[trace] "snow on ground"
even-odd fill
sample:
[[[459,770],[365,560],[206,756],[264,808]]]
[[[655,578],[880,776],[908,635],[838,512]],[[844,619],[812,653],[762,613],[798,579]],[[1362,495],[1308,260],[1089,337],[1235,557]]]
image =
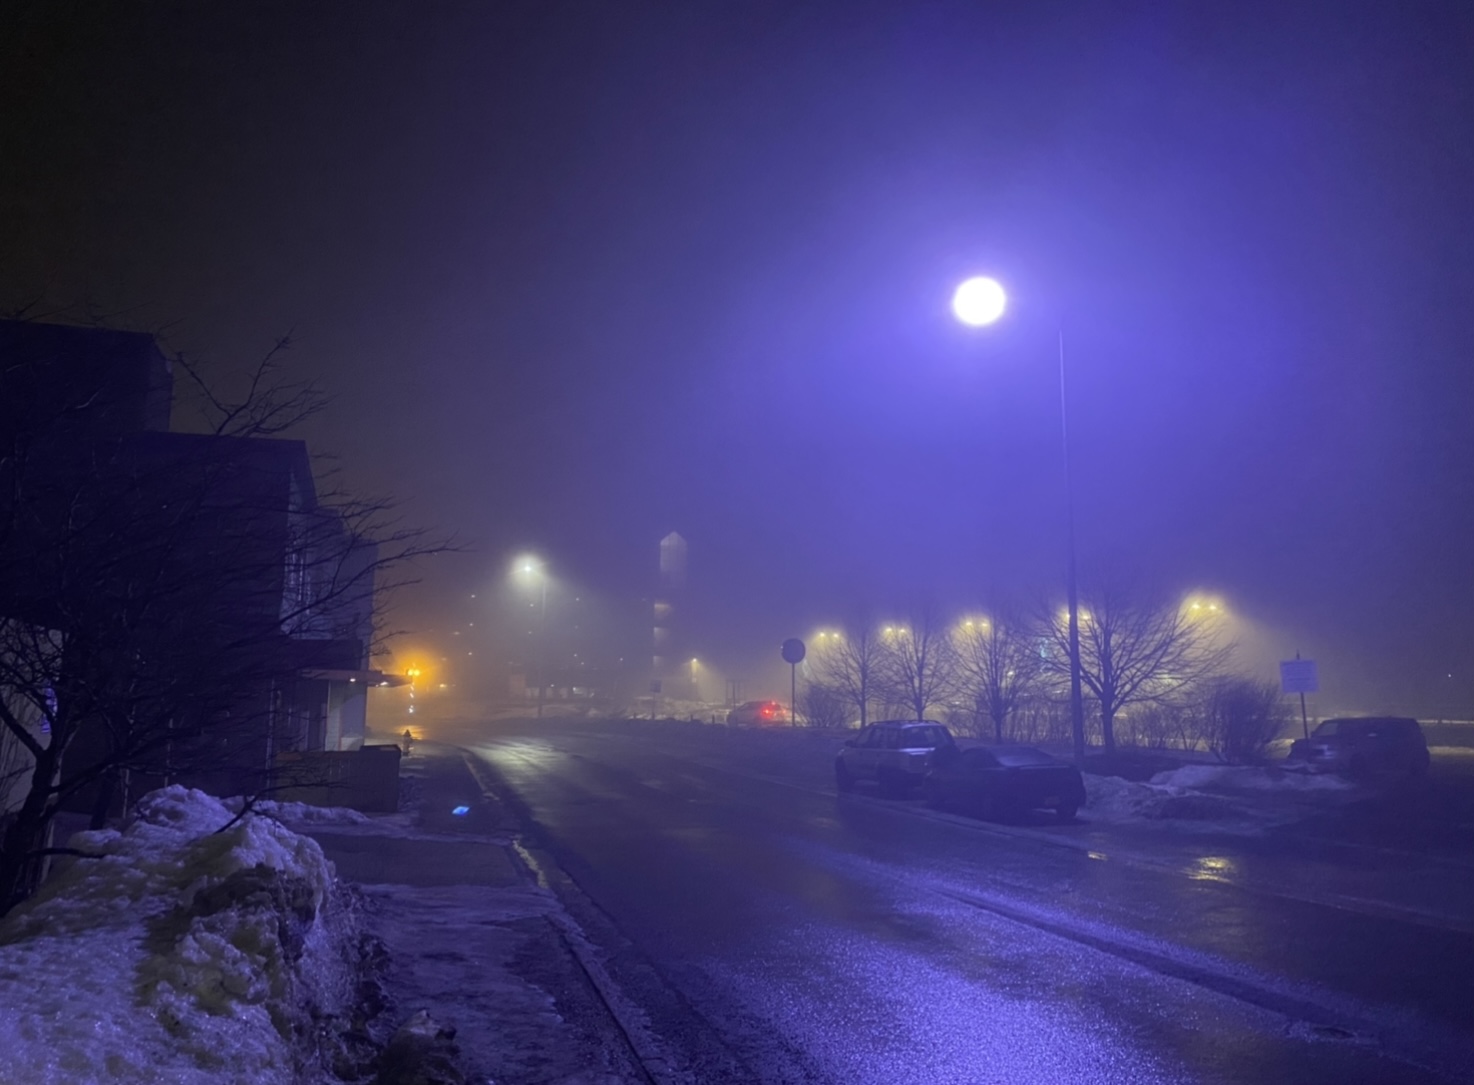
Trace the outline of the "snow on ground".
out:
[[[69,845],[97,857],[76,860],[0,923],[0,1085],[88,1085],[95,1082],[177,1083],[181,1085],[291,1081],[296,1076],[311,1030],[311,1011],[328,1012],[345,1005],[351,988],[348,947],[357,934],[333,895],[333,871],[316,842],[290,831],[273,818],[248,814],[236,822],[228,806],[196,790],[172,786],[142,797],[127,828],[75,834]]]
[[[310,805],[299,802],[283,802],[264,800],[253,803],[251,808],[254,813],[289,824],[332,825],[360,825],[372,823],[372,819],[359,811],[344,807],[327,807]],[[224,805],[234,813],[238,813],[244,802],[238,797],[224,800]]]
[[[1090,820],[1121,821],[1145,817],[1169,793],[1167,789],[1149,784],[1131,782],[1119,777],[1086,775],[1084,779],[1087,795],[1085,810]]]
[[[1339,777],[1285,771],[1276,767],[1193,764],[1155,774],[1148,783],[1138,783],[1111,776],[1084,775],[1088,798],[1084,811],[1089,820],[1124,822],[1140,820],[1214,822],[1222,828],[1247,830],[1304,816],[1304,802],[1312,798],[1319,807],[1324,799],[1343,799],[1356,795],[1356,784]]]
[[[1288,771],[1280,768],[1265,766],[1243,766],[1216,764],[1190,764],[1180,768],[1155,774],[1151,779],[1152,785],[1184,788],[1241,791],[1308,792],[1327,791],[1345,791],[1355,787],[1353,782],[1335,775]]]

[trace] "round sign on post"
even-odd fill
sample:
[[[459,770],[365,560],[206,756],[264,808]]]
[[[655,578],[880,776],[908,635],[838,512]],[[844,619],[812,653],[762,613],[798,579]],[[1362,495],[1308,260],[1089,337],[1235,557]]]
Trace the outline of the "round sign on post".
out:
[[[791,665],[790,718],[790,726],[797,725],[796,702],[796,666],[805,658],[806,650],[803,641],[797,638],[789,638],[783,642],[781,649],[783,659]]]

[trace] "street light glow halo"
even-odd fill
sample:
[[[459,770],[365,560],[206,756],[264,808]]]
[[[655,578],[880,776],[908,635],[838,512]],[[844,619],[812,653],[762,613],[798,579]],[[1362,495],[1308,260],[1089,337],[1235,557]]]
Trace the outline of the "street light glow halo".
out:
[[[985,276],[974,276],[964,281],[957,287],[952,300],[953,312],[959,321],[974,328],[993,324],[1002,317],[1007,306],[1007,293],[997,279]]]
[[[544,561],[537,553],[525,552],[515,556],[511,564],[511,571],[513,575],[533,579],[539,579],[544,576],[546,571]]]

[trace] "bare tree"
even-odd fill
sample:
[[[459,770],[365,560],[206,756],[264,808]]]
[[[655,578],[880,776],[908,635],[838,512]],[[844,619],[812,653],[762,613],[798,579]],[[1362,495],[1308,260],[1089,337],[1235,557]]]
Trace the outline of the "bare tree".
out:
[[[959,679],[979,708],[986,712],[992,724],[995,742],[1002,743],[1011,718],[1023,701],[1038,689],[1042,660],[1035,640],[1021,623],[1005,618],[965,620],[954,632]]]
[[[320,400],[303,385],[278,381],[279,346],[263,361],[244,402],[221,405],[217,432],[194,434],[106,429],[111,389],[83,375],[49,399],[34,392],[57,385],[41,371],[58,359],[13,349],[0,358],[0,401],[15,408],[0,419],[0,735],[23,752],[30,779],[0,838],[0,914],[28,895],[44,875],[54,817],[63,804],[91,794],[95,815],[105,812],[136,777],[163,784],[180,777],[245,780],[259,789],[269,776],[284,690],[327,649],[352,641],[361,660],[376,596],[404,581],[407,562],[448,547],[397,521],[391,503],[316,492],[303,448],[296,442],[259,439],[319,410]]]
[[[1116,751],[1115,720],[1120,711],[1134,704],[1162,704],[1198,682],[1218,674],[1230,658],[1234,646],[1222,639],[1212,621],[1195,618],[1178,603],[1141,597],[1120,588],[1108,588],[1087,598],[1081,614],[1080,633],[1081,676],[1084,686],[1099,704],[1102,739],[1107,754]],[[1053,646],[1045,668],[1060,678],[1068,674],[1068,639],[1064,617],[1051,612],[1040,623]]]
[[[847,697],[841,690],[825,683],[809,680],[800,689],[798,695],[798,706],[799,722],[808,727],[825,730],[838,730],[846,728],[849,722]]]
[[[1251,764],[1265,759],[1272,744],[1282,733],[1288,720],[1288,711],[1278,684],[1235,674],[1209,682],[1202,705],[1202,714],[1209,746],[1216,756],[1231,764]]]
[[[928,708],[941,704],[956,693],[958,675],[957,656],[949,629],[936,611],[928,607],[923,609],[908,623],[895,623],[882,627],[879,638],[882,683],[887,701],[905,706],[918,720],[926,718]]]
[[[883,653],[877,630],[873,622],[862,618],[848,624],[842,633],[823,633],[816,642],[811,659],[816,680],[837,692],[857,712],[861,727],[867,726],[870,704],[880,690]]]

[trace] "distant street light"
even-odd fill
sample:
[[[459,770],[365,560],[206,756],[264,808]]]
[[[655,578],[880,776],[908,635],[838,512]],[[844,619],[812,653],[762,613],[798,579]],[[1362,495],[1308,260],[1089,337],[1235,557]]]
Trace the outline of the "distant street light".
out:
[[[546,678],[544,671],[546,652],[547,598],[548,578],[542,561],[536,557],[524,556],[513,563],[517,575],[530,585],[535,585],[539,592],[539,620],[534,649],[534,667],[537,683],[537,700],[536,717],[542,719],[545,699]]]
[[[1082,764],[1085,754],[1085,738],[1079,636],[1079,617],[1073,495],[1068,434],[1065,358],[1062,327],[1057,332],[1059,371],[1061,433],[1064,466],[1067,521],[1067,607],[1071,720],[1075,759]],[[966,280],[955,289],[952,302],[953,311],[959,321],[971,327],[984,327],[1002,318],[1007,306],[1007,293],[996,279],[978,276]]]

